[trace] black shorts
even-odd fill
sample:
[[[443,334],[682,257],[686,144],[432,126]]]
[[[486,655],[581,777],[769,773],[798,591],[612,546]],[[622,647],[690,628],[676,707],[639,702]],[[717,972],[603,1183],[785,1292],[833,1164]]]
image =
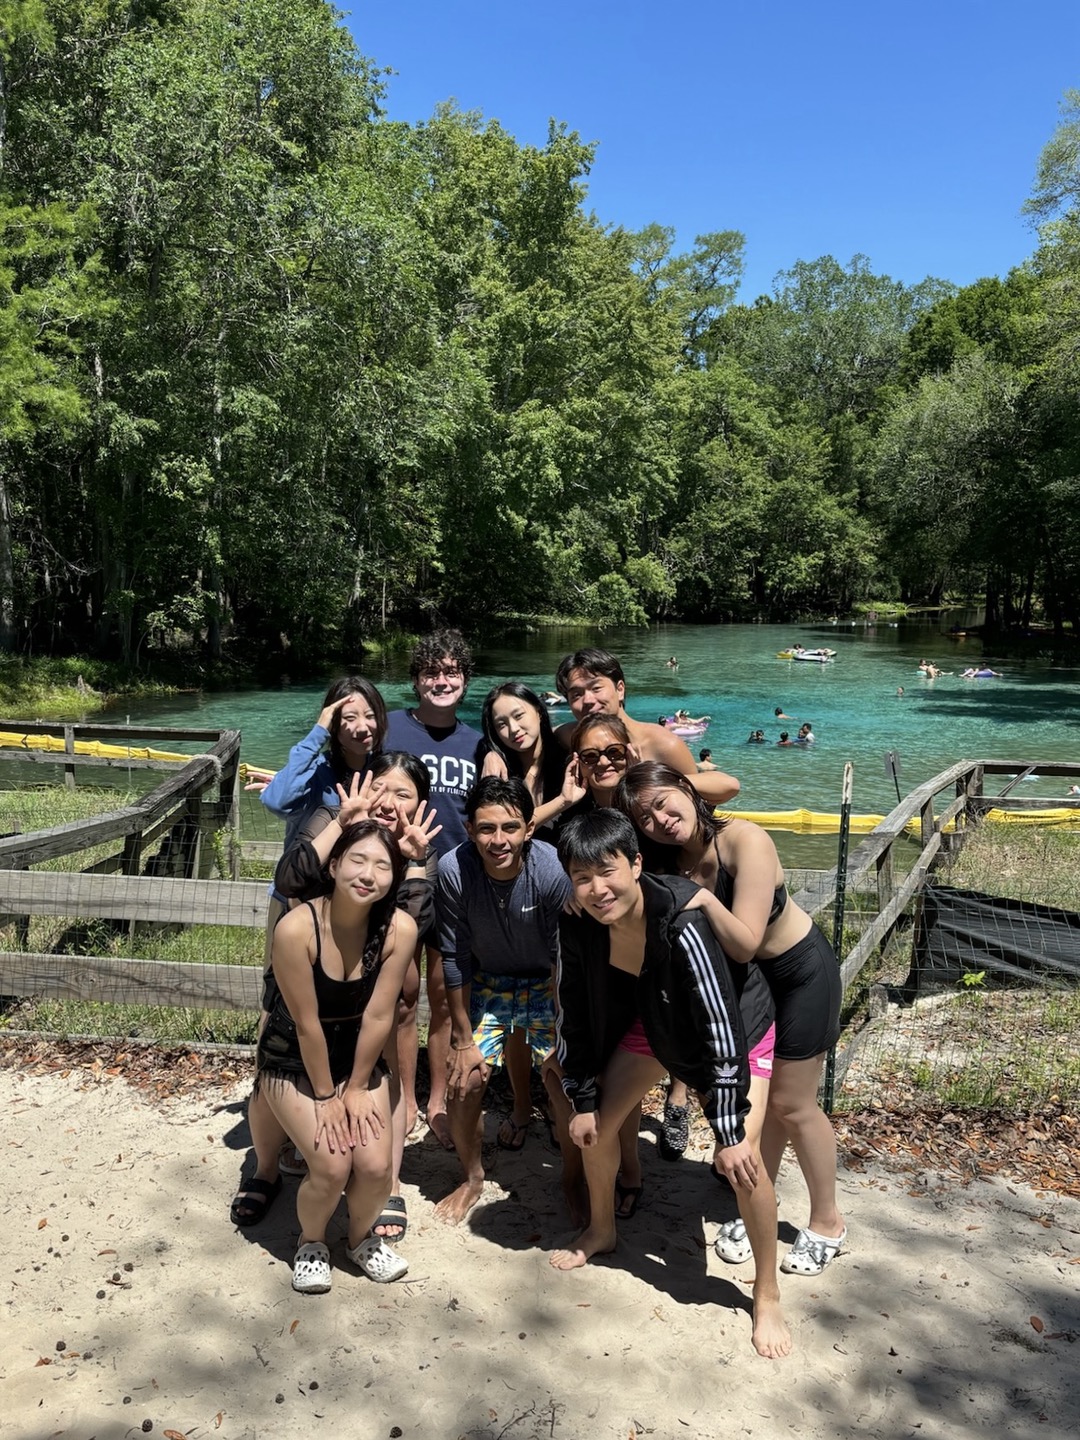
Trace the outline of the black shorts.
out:
[[[839,1020],[842,996],[839,966],[831,945],[815,923],[807,935],[780,956],[758,962],[772,992],[776,1011],[775,1059],[792,1060],[810,1059],[828,1050],[837,1041],[840,1031]]]

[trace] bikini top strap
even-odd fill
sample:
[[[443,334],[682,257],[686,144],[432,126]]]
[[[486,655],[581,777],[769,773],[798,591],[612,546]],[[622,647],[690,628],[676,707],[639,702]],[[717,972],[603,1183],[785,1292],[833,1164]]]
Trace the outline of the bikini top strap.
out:
[[[312,901],[309,900],[304,902],[311,912],[316,946],[316,952],[315,965],[321,968],[321,927],[319,921],[317,912]]]

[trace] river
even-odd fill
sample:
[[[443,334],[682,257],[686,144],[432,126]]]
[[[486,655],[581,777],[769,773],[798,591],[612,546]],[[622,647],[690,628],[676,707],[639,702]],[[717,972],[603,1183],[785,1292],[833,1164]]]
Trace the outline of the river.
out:
[[[483,697],[492,684],[515,677],[540,690],[552,688],[555,667],[563,654],[584,644],[599,644],[619,655],[627,675],[627,709],[636,719],[653,720],[678,708],[712,717],[706,734],[691,747],[709,746],[717,763],[742,781],[742,809],[838,811],[844,761],[855,763],[854,811],[884,814],[895,802],[895,789],[884,764],[887,750],[899,753],[901,789],[906,792],[961,758],[1080,761],[1080,666],[1062,667],[1041,659],[996,659],[979,638],[951,639],[945,630],[957,620],[954,612],[939,622],[818,625],[654,626],[648,629],[538,629],[477,648],[477,669],[461,714],[477,725]],[[290,684],[285,676],[280,687],[179,696],[114,709],[107,718],[156,725],[192,725],[241,728],[243,759],[275,768],[318,716],[325,684]],[[405,658],[369,662],[363,669],[379,686],[390,709],[411,699]],[[823,665],[779,659],[777,653],[793,642],[836,649],[835,661]],[[810,720],[818,742],[812,747],[777,748],[781,727],[795,733],[801,720]],[[959,671],[985,659],[1004,674],[1002,679],[962,681]],[[1024,783],[1024,795],[1062,794],[1063,781],[1040,780]],[[927,682],[916,668],[924,656],[955,673]],[[821,861],[821,844],[794,846],[803,864]],[[753,729],[764,728],[770,744],[749,745],[746,736]],[[773,717],[777,705],[797,721],[781,723]],[[676,671],[664,663],[674,653],[680,663]],[[782,847],[794,861],[790,842]]]

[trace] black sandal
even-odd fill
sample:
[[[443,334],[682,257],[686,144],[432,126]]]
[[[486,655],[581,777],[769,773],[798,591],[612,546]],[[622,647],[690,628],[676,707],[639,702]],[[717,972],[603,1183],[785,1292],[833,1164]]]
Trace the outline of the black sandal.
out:
[[[255,1177],[242,1184],[230,1207],[230,1216],[233,1223],[242,1228],[250,1227],[260,1222],[266,1215],[282,1188],[282,1181],[279,1174],[273,1181]]]
[[[400,1244],[405,1238],[408,1227],[405,1199],[400,1195],[392,1195],[386,1201],[382,1212],[373,1223],[368,1234],[382,1240],[387,1244]],[[377,1235],[375,1230],[378,1226],[399,1228],[400,1233],[396,1235]]]

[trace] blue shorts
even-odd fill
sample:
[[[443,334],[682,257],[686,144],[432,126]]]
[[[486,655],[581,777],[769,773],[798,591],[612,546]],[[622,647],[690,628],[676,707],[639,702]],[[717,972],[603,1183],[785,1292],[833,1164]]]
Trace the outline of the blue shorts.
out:
[[[535,1063],[539,1066],[555,1049],[554,983],[551,977],[526,979],[478,973],[474,974],[471,988],[470,1015],[475,1041],[486,1063],[496,1068],[502,1065],[504,1046],[512,1030],[523,1032]]]

